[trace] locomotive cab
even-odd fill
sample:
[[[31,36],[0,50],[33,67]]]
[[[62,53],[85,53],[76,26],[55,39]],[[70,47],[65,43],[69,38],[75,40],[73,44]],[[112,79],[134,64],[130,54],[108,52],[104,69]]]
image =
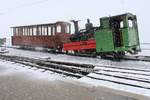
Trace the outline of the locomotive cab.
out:
[[[130,13],[126,13],[126,14],[116,16],[108,17],[104,17],[100,19],[100,29],[95,33],[96,43],[96,50],[98,53],[105,54],[121,55],[121,56],[125,54],[125,52],[134,53],[138,53],[136,52],[140,51],[139,38],[138,32],[137,21],[136,16]]]

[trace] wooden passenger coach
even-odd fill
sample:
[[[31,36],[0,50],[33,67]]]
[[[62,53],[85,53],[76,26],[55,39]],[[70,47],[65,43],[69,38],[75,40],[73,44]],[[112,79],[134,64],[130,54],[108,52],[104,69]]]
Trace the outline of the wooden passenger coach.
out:
[[[13,31],[12,41],[12,45],[26,47],[41,47],[55,49],[62,49],[63,43],[64,43],[68,42],[70,37],[71,30],[70,26],[71,27],[70,23],[66,22],[59,21],[59,22],[47,24],[43,24],[33,25],[22,26],[12,27]]]

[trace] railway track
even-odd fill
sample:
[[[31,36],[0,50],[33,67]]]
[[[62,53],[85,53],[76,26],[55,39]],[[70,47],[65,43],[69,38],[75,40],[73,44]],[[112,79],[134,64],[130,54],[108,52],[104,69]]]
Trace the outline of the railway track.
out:
[[[94,66],[86,64],[80,64],[65,62],[54,61],[48,60],[38,59],[23,57],[16,56],[4,55],[0,55],[0,59],[13,62],[22,64],[28,66],[35,67],[41,69],[47,70],[61,74],[68,76],[70,76],[80,78],[84,75],[86,75],[93,71]]]
[[[150,56],[134,55],[136,56],[130,55],[132,56],[128,55],[125,56],[120,59],[115,59],[111,57],[106,57],[101,59],[112,60],[118,60],[116,61],[121,60],[127,60],[131,61],[129,60],[136,61],[141,61],[150,62]],[[70,53],[58,52],[53,53],[56,54],[64,54],[72,56],[86,57],[95,58],[102,58],[100,57],[95,54],[89,54],[91,55],[87,54],[76,54]],[[20,49],[22,48],[18,48],[11,46],[10,46],[6,48]],[[29,48],[24,50],[31,50]],[[32,51],[36,51],[33,49],[31,49]],[[46,51],[41,51],[44,52]],[[23,50],[25,49],[21,49]]]
[[[44,69],[45,71],[48,70],[57,73],[62,74],[66,76],[80,78],[84,77],[93,80],[100,81],[104,81],[120,85],[134,87],[134,88],[143,89],[150,92],[150,69],[134,68],[129,68],[125,66],[124,67],[104,65],[98,65],[86,64],[82,64],[66,62],[53,61],[48,59],[36,59],[32,58],[15,56],[5,55],[0,55],[0,59],[13,62],[22,64],[26,66],[36,67],[38,69]]]
[[[143,89],[150,92],[150,70],[143,70],[137,69],[133,68],[135,69],[123,68],[119,68],[119,66],[112,67],[110,66],[105,66],[101,65],[103,66],[95,66],[95,71],[88,75],[86,77],[91,80],[92,78],[92,80],[96,80],[98,83],[98,79],[99,81],[103,81],[113,83],[120,85],[127,86],[139,89]]]
[[[138,55],[136,56],[127,56],[123,57],[123,60],[128,60],[137,61],[141,61],[150,62],[150,56],[145,56],[139,55],[141,56]]]
[[[92,55],[80,54],[66,54],[69,55],[73,56],[86,57],[95,58],[99,58],[107,60],[120,61],[124,60],[131,61],[141,61],[150,62],[150,56],[146,56],[138,55],[134,56],[130,55],[132,56],[128,55],[127,55],[121,58],[117,59],[112,57],[108,57],[102,58],[96,55]]]

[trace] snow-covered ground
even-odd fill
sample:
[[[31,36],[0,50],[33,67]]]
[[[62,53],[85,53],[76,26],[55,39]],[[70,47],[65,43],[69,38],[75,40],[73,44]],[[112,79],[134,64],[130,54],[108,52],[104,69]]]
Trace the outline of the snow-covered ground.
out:
[[[149,97],[150,100],[150,90],[146,89],[139,88],[132,86],[125,85],[113,83],[114,82],[110,82],[102,80],[93,79],[86,77],[84,77],[82,78],[78,81],[91,84],[95,86],[98,86],[110,88],[116,90],[118,90],[130,93],[139,95]],[[87,76],[89,76],[96,77],[94,78],[108,79],[114,81],[122,82],[132,84],[132,83],[136,85],[136,84],[140,84],[144,86],[148,86],[149,88],[150,84],[148,83],[149,84],[145,84],[141,82],[137,82],[129,80],[121,79],[113,77],[111,77],[103,75],[99,75],[92,73]]]
[[[136,100],[134,95],[128,94],[122,94],[119,92],[111,91],[111,89],[107,89],[103,90],[102,88],[93,86],[94,85],[88,85],[84,83],[82,83],[76,80],[69,77],[65,77],[61,75],[55,74],[51,72],[42,72],[42,70],[34,70],[35,68],[28,69],[29,67],[30,66],[25,66],[7,61],[0,60],[0,100]],[[139,99],[139,100],[143,100],[145,98],[143,97],[139,97],[143,99]]]
[[[78,63],[90,64],[94,64],[96,66],[95,69],[99,71],[96,73],[101,73],[101,72],[113,75],[111,76],[107,77],[109,76],[98,75],[94,73],[89,74],[88,76],[90,76],[104,79],[108,79],[113,81],[117,81],[121,82],[130,83],[137,85],[143,86],[150,87],[150,84],[148,83],[144,84],[146,83],[132,81],[128,81],[124,79],[120,79],[119,81],[119,78],[111,77],[114,75],[116,75],[134,78],[147,80],[150,81],[150,77],[148,76],[146,77],[142,75],[138,75],[141,74],[146,74],[150,75],[150,72],[137,71],[135,72],[138,74],[129,74],[128,74],[124,72],[128,72],[132,73],[136,71],[134,71],[130,70],[125,70],[127,69],[146,70],[150,71],[150,62],[134,61],[116,61],[106,60],[98,58],[92,58],[80,57],[70,56],[62,54],[54,54],[46,53],[35,51],[22,50],[18,49],[8,48],[9,52],[8,55],[13,55],[22,56],[40,59],[48,58],[52,60],[60,61],[64,61]],[[76,81],[84,83],[90,84],[97,87],[105,87],[111,89],[122,91],[140,96],[150,97],[150,90],[148,89],[139,88],[115,83],[101,80],[96,80],[86,77],[84,77]],[[35,76],[39,76],[43,78],[43,77],[49,79],[67,79],[62,76],[57,74],[52,74],[50,77],[49,74],[50,72],[46,73],[48,72],[40,73],[38,72],[38,74],[34,74]],[[103,70],[107,70],[120,71],[124,73],[114,73],[106,72]],[[144,50],[143,52],[138,55],[141,55],[146,54],[146,52]],[[32,70],[33,73],[37,73],[35,70]],[[21,68],[21,70],[24,70],[24,68]],[[111,68],[112,66],[116,68]],[[117,69],[119,68],[124,68],[122,69]],[[29,70],[30,73],[30,69],[26,69]],[[8,65],[11,66],[11,65],[12,64]],[[147,54],[149,54],[148,52]],[[14,72],[13,70],[12,72]],[[149,100],[148,98],[147,100]],[[104,67],[101,67],[102,66]]]
[[[150,56],[150,45],[143,45],[141,44],[142,53],[141,51],[139,54],[140,55]]]
[[[71,56],[63,54],[55,54],[45,53],[37,51],[22,50],[18,49],[9,48],[6,50],[9,50],[9,53],[6,54],[11,55],[23,56],[33,58],[41,59],[46,58],[50,58],[51,60],[60,61],[64,61],[78,63],[90,64],[99,65],[108,65],[112,66],[127,67],[139,68],[146,69],[150,69],[150,62],[133,61],[116,61],[106,60],[98,58],[91,58],[83,57]]]
[[[143,51],[138,54],[141,55],[150,56],[150,50],[141,50]],[[150,47],[149,46],[149,48],[150,48]]]
[[[13,74],[11,75],[18,73],[29,73],[27,74],[31,77],[32,75],[32,77],[40,79],[40,78],[42,79],[51,80],[49,81],[59,80],[74,79],[71,77],[66,77],[60,74],[57,74],[50,71],[45,71],[42,69],[38,69],[34,67],[26,66],[12,62],[1,60],[0,61],[0,68],[1,72],[0,75],[5,75],[10,74],[8,75]],[[5,69],[5,71],[1,71],[3,70],[4,67]]]

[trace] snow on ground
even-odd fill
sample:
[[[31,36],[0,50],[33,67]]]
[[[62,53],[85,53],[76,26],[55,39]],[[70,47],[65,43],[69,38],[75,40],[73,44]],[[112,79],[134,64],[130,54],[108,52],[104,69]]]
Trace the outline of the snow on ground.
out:
[[[0,70],[4,70],[6,71],[2,71],[0,74],[1,75],[15,74],[18,73],[25,73],[30,77],[32,77],[40,79],[44,79],[52,81],[57,80],[61,80],[72,79],[74,79],[70,77],[66,77],[60,74],[57,74],[50,71],[45,71],[42,69],[33,68],[29,66],[25,66],[20,64],[17,64],[12,62],[0,60]]]
[[[85,76],[78,80],[78,81],[94,85],[94,86],[98,86],[110,88],[116,90],[118,90],[130,93],[141,95],[148,97],[149,97],[149,99],[147,100],[150,100],[150,93],[150,89],[147,88],[150,88],[150,75],[149,77],[150,73],[150,66],[149,64],[149,68],[145,69],[142,69],[147,71],[131,70],[127,70],[129,69],[128,68],[124,66],[123,64],[121,67],[111,68],[112,66],[108,67],[110,66],[103,67],[97,66],[94,68],[97,70],[96,73],[91,73],[87,76],[93,77],[97,79],[93,79],[90,78]],[[114,81],[117,82],[126,83],[124,84],[114,83]],[[125,79],[119,78],[119,77],[123,77],[127,78],[131,78],[129,79]],[[139,80],[147,81],[148,82],[144,82],[136,81]],[[126,84],[137,85],[135,86],[130,86]],[[131,80],[130,79],[137,79],[138,80]],[[140,87],[135,87],[137,86],[142,86]],[[115,77],[116,76],[120,76],[118,77]],[[129,67],[130,68],[132,69],[133,68]],[[121,69],[119,68],[123,68],[123,69]],[[127,68],[128,69],[124,69],[125,68]],[[99,73],[101,74],[96,74]],[[106,76],[109,75],[111,76]],[[98,79],[99,79],[100,80],[96,80]],[[140,88],[143,87],[145,88]],[[136,64],[134,65],[136,66]],[[134,68],[136,69],[136,67]],[[137,69],[139,69],[138,67]]]
[[[94,69],[101,69],[103,68],[99,66],[106,66],[104,65],[110,66],[114,66],[120,68],[124,68],[141,69],[150,70],[150,62],[134,61],[117,61],[105,60],[98,58],[92,58],[80,57],[70,56],[62,54],[54,54],[46,53],[35,51],[22,50],[18,49],[8,48],[9,52],[8,55],[13,55],[29,57],[33,58],[42,59],[47,58],[51,58],[51,60],[62,61],[72,62],[77,63],[92,64],[96,65],[96,68]],[[96,86],[105,87],[117,90],[124,91],[130,93],[146,96],[150,97],[150,91],[147,89],[136,88],[131,86],[123,85],[110,82],[99,80],[95,80],[85,77],[84,77],[79,80],[77,80],[77,81],[90,84]],[[60,75],[53,75],[53,74],[50,76],[46,74],[48,73],[44,73],[44,75],[38,72],[38,74],[34,71],[36,70],[32,70],[34,74],[35,72],[36,74],[33,75],[47,78],[47,75],[51,80],[55,79],[59,79],[64,78]],[[105,78],[102,76],[97,76],[93,74],[95,73],[92,73],[88,75],[91,76],[98,77],[103,78]],[[119,69],[115,69],[107,67],[105,69],[107,68],[108,71],[108,69],[110,70],[119,71],[121,70]],[[131,70],[124,70],[122,69],[121,71],[127,72],[134,72]],[[149,74],[149,72],[143,72],[137,71],[137,73],[142,73]],[[112,77],[107,77],[108,79],[115,80],[117,80]],[[131,76],[129,77],[133,76],[131,77],[139,76],[135,74],[136,75],[129,75]],[[144,86],[150,86],[150,84],[144,84]],[[136,83],[135,84],[141,85],[144,83]],[[140,78],[144,78],[143,76],[139,75]],[[125,80],[120,80],[123,81],[127,81]],[[148,78],[149,80],[149,77],[145,77]],[[142,54],[141,52],[140,56]],[[133,81],[132,83],[134,83]],[[11,67],[11,64],[10,65]]]
[[[106,90],[102,90],[102,89],[98,87],[94,87],[84,84],[84,85],[78,82],[76,83],[77,80],[70,78],[64,77],[61,75],[55,74],[51,72],[40,72],[43,70],[33,70],[37,68],[27,69],[31,67],[27,66],[24,66],[20,64],[17,64],[12,62],[0,60],[0,100],[136,100],[133,95],[127,96],[129,95],[125,95],[118,93],[113,92],[115,91]],[[142,100],[144,99],[140,99],[138,100]],[[108,95],[109,93],[109,97]]]
[[[119,69],[115,68],[117,69],[114,68],[104,67],[95,67],[94,69],[99,71],[96,73],[100,72],[98,73],[111,74],[112,76],[115,75],[127,77],[132,77],[136,79],[137,77],[137,79],[141,79],[150,81],[150,75],[149,77],[150,73],[150,72],[137,71],[131,70]],[[146,77],[144,76],[147,75]]]
[[[112,89],[117,90],[121,92],[125,92],[137,95],[144,96],[148,98],[149,98],[149,99],[146,100],[150,100],[150,96],[150,90],[138,88],[126,85],[123,85],[114,83],[101,80],[96,80],[86,77],[82,77],[84,78],[79,79],[79,83],[80,82],[91,84],[94,86],[103,87]],[[87,75],[90,76],[95,76],[93,74],[89,74],[91,75]]]
[[[139,54],[140,55],[150,56],[150,45],[143,45],[141,44],[142,53],[141,51]]]
[[[137,68],[141,68],[142,66],[142,69],[150,69],[150,62],[146,62],[134,61],[116,61],[106,60],[98,58],[94,58],[80,57],[71,56],[63,54],[54,54],[46,53],[35,51],[22,50],[18,49],[8,48],[9,52],[8,55],[13,55],[22,56],[34,58],[40,59],[47,58],[51,58],[51,60],[61,61],[65,61],[69,62],[78,63],[90,64],[99,65],[108,65],[112,66],[127,67],[132,68],[130,67]]]
[[[143,51],[139,53],[139,55],[150,56],[150,50],[143,50]],[[149,46],[149,48],[150,48],[150,47]]]

